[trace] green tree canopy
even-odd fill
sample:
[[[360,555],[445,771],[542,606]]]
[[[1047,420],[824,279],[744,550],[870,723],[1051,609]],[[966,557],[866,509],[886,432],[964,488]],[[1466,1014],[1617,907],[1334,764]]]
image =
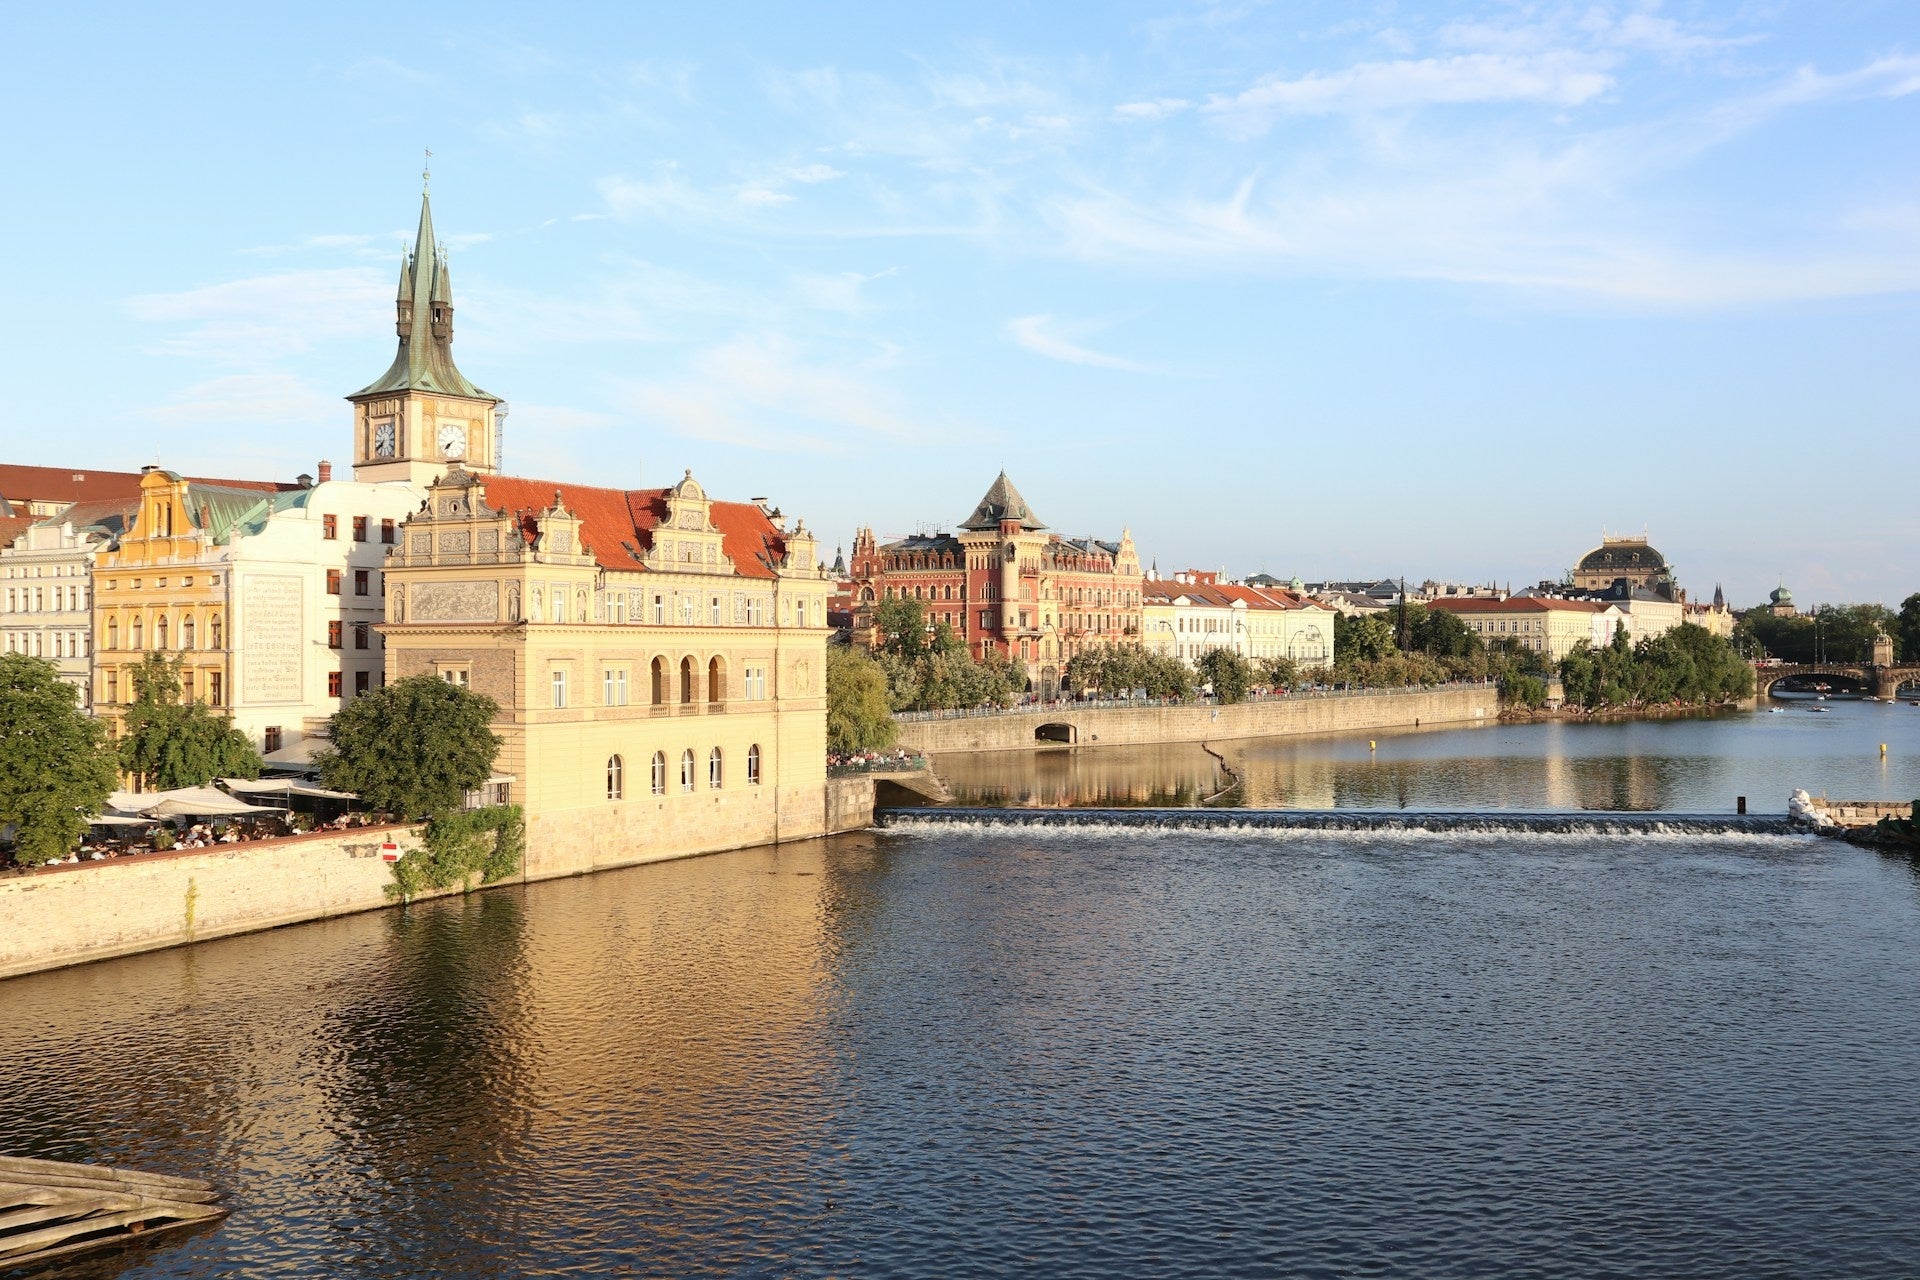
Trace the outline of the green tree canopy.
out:
[[[1201,680],[1212,687],[1213,694],[1221,704],[1237,703],[1245,699],[1254,682],[1254,672],[1248,660],[1236,651],[1225,648],[1214,648],[1203,654],[1195,664]]]
[[[892,745],[898,732],[890,713],[888,673],[881,662],[853,648],[835,645],[828,648],[826,679],[827,705],[827,737],[829,749],[842,752],[883,749]]]
[[[200,701],[181,702],[181,659],[150,651],[131,672],[133,698],[124,713],[119,747],[120,767],[147,788],[161,790],[200,786],[222,777],[258,778],[263,761],[248,739],[226,717]]]
[[[314,756],[325,787],[357,793],[371,809],[408,818],[423,818],[460,809],[467,791],[480,787],[490,775],[502,742],[490,727],[499,707],[493,699],[429,675],[412,676],[353,699],[331,718],[331,747]]]
[[[100,724],[79,711],[77,689],[59,680],[54,662],[18,654],[0,655],[0,825],[15,824],[15,858],[24,865],[38,865],[71,851],[86,830],[87,816],[101,811],[117,780],[116,758]]]
[[[1381,661],[1397,651],[1392,624],[1382,614],[1352,615],[1341,613],[1335,615],[1335,657],[1336,667],[1356,662]]]
[[[1173,656],[1150,652],[1137,643],[1093,645],[1081,650],[1068,660],[1065,676],[1067,688],[1077,693],[1097,692],[1110,697],[1126,697],[1138,691],[1151,698],[1185,698],[1193,695],[1196,681],[1191,667]]]
[[[1406,607],[1410,650],[1439,658],[1469,658],[1485,650],[1484,642],[1471,631],[1460,617],[1450,610],[1429,608],[1424,605],[1410,604]]]
[[[1892,633],[1896,643],[1896,660],[1904,662],[1920,662],[1920,592],[1915,592],[1903,601],[1899,610]]]
[[[906,597],[896,597],[879,601],[874,610],[874,623],[877,634],[875,644],[877,651],[910,659],[918,659],[929,651],[929,639],[925,607],[921,601]]]
[[[1667,703],[1716,704],[1752,694],[1753,673],[1732,643],[1692,624],[1683,624],[1629,646],[1622,631],[1606,646],[1596,651],[1582,642],[1559,664],[1567,702],[1588,707],[1650,705]]]
[[[1744,647],[1757,647],[1763,654],[1792,663],[1812,663],[1821,658],[1829,662],[1850,663],[1871,661],[1873,639],[1883,630],[1896,637],[1896,653],[1906,611],[1898,615],[1878,604],[1822,605],[1810,613],[1778,618],[1763,609],[1750,610],[1736,626],[1735,640]],[[1920,623],[1920,603],[1915,603],[1914,620]]]

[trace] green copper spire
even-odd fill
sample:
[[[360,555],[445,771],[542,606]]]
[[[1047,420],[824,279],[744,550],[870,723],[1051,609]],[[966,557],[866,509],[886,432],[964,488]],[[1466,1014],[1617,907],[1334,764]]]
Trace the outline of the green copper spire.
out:
[[[381,378],[356,393],[354,397],[408,390],[420,390],[498,402],[498,398],[474,386],[456,367],[451,353],[453,308],[449,272],[436,246],[429,197],[423,189],[419,223],[411,254],[404,259],[396,304],[399,345],[391,366]]]

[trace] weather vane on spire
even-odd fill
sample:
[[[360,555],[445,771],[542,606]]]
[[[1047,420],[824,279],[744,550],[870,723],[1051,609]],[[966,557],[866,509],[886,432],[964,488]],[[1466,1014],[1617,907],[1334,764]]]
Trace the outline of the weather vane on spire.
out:
[[[423,174],[423,195],[427,192],[430,181],[430,164],[432,153],[430,149],[424,149]]]

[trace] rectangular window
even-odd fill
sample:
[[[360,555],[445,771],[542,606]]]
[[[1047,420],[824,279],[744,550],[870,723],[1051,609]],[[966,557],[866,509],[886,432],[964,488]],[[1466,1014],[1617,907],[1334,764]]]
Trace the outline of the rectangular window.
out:
[[[342,576],[342,571],[338,569],[327,569],[326,574],[326,589],[328,594],[337,596],[341,594]]]
[[[278,726],[269,726],[264,729],[263,736],[264,751],[269,754],[281,749],[283,741],[282,729]]]
[[[979,626],[983,629],[991,628],[991,615],[990,611],[984,610],[979,611]]]
[[[340,697],[342,693],[342,673],[335,671],[328,673],[328,697]]]
[[[722,625],[722,597],[715,595],[710,598],[710,625],[717,626]]]
[[[608,669],[603,672],[603,701],[606,706],[628,706],[628,672],[624,669]]]
[[[342,637],[343,623],[338,620],[332,620],[327,623],[328,637],[328,646],[333,649],[340,649],[342,645]]]
[[[354,541],[365,543],[368,538],[368,517],[362,515],[352,517],[352,535]]]
[[[223,674],[219,672],[213,672],[208,674],[209,700],[210,705],[216,707],[223,705]]]
[[[396,522],[392,519],[388,518],[381,521],[381,543],[391,545],[396,542]]]
[[[663,625],[666,620],[664,595],[656,594],[652,598],[652,622],[657,625]]]
[[[363,695],[369,692],[370,684],[370,672],[363,670],[355,673],[354,682],[355,695]]]
[[[364,596],[369,595],[370,585],[370,571],[363,569],[355,570],[354,580],[355,596]]]
[[[323,530],[323,539],[328,540],[338,540],[337,516],[329,513],[322,516]]]
[[[747,700],[765,700],[767,696],[767,672],[765,666],[747,666],[744,671],[744,695]]]
[[[439,674],[443,680],[450,684],[463,688],[469,687],[469,669],[464,667],[442,669]]]
[[[551,674],[552,700],[552,706],[557,709],[566,708],[568,704],[567,689],[567,672],[563,670],[554,670]]]
[[[370,638],[370,626],[365,623],[357,623],[354,627],[354,649],[359,650],[365,650],[369,648]]]

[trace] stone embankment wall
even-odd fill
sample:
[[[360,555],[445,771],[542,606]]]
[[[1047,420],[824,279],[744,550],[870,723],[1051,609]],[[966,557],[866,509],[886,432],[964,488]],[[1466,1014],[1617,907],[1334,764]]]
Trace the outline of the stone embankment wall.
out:
[[[1869,827],[1888,817],[1899,819],[1911,818],[1913,810],[1913,801],[1897,801],[1830,800],[1824,797],[1813,797],[1812,804],[1815,810],[1836,825],[1844,828]]]
[[[413,831],[400,826],[362,828],[268,841],[123,857],[104,862],[61,865],[0,879],[0,978],[386,906],[392,870],[379,856],[380,844],[390,837],[405,850],[418,847]]]
[[[928,753],[1028,749],[1059,744],[1038,739],[1042,726],[1069,726],[1073,743],[1080,746],[1193,742],[1415,726],[1496,722],[1499,713],[1498,694],[1492,686],[1459,686],[1434,689],[1382,691],[1340,696],[1273,699],[1225,706],[1181,705],[1075,710],[1070,705],[1047,710],[901,722],[899,743],[909,750]]]
[[[418,833],[405,826],[388,826],[55,866],[0,879],[0,978],[386,907],[392,871],[379,855],[380,844],[390,837],[406,851],[418,848]],[[875,782],[869,777],[827,779],[823,787],[778,807],[769,796],[764,823],[683,823],[668,829],[600,829],[583,839],[577,827],[530,822],[527,863],[521,882],[864,828],[872,824]]]

